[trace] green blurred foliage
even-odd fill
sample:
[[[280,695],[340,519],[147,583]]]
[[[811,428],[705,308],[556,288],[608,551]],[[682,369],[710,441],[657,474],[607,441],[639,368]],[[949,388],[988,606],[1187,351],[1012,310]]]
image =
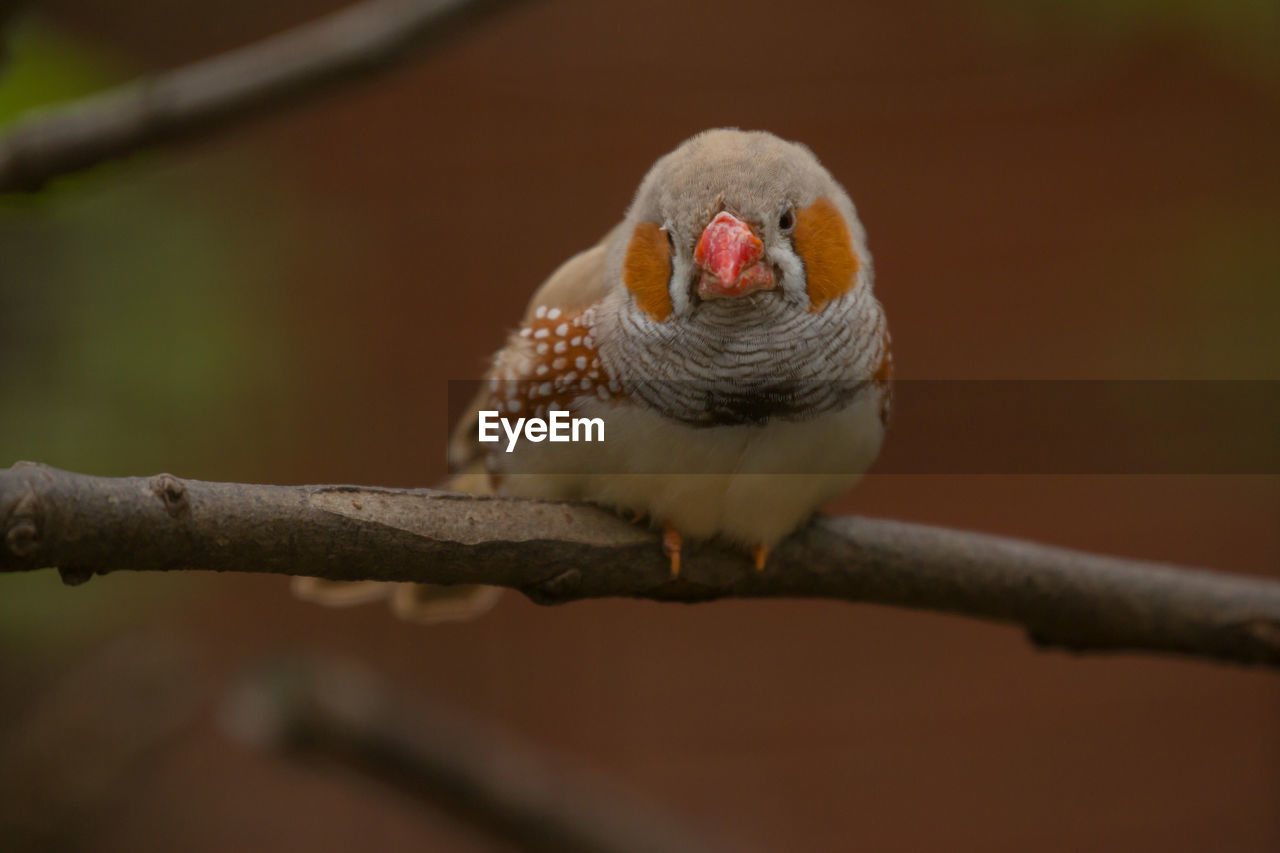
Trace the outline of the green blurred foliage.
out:
[[[235,252],[234,233],[198,205],[144,181],[74,193],[62,188],[34,209],[0,211],[0,241],[7,247],[0,260],[0,298],[5,306],[0,325],[0,354],[8,368],[0,376],[0,398],[9,414],[0,421],[0,450],[7,459],[31,458],[68,468],[111,475],[172,465],[174,459],[205,468],[225,451],[219,437],[254,400],[286,386],[284,362],[266,318],[254,311],[246,287],[259,268]]]
[[[281,333],[279,288],[272,286],[284,237],[271,216],[244,218],[262,198],[223,199],[218,188],[224,167],[206,159],[180,169],[137,168],[137,161],[58,181],[37,196],[0,198],[0,468],[22,458],[101,475],[149,474],[165,469],[181,475],[217,477],[227,464],[242,472],[272,450],[270,441],[258,440],[266,423],[282,434],[292,409],[288,340]],[[0,642],[56,643],[122,623],[168,591],[193,586],[121,575],[68,593],[53,573],[0,579]],[[31,108],[100,88],[117,77],[108,63],[90,49],[35,24],[26,24],[12,36],[10,62],[0,80],[0,125]],[[254,193],[270,192],[255,180]]]
[[[1280,4],[1273,0],[1018,0],[1014,2],[1001,0],[996,4],[1002,14],[1027,22],[1038,28],[1056,31],[1061,27],[1086,28],[1094,36],[1122,41],[1156,35],[1204,46],[1227,65],[1252,77],[1273,83],[1280,83]]]
[[[1179,285],[1194,294],[1200,310],[1186,325],[1194,330],[1187,351],[1194,364],[1188,366],[1188,374],[1215,378],[1280,380],[1280,251],[1280,219],[1275,216],[1244,216],[1240,210],[1213,218],[1217,226],[1188,251],[1187,262],[1180,268]]]
[[[90,46],[65,38],[36,19],[29,18],[6,34],[7,63],[0,74],[0,128],[27,111],[89,93],[122,79],[124,73],[120,64]]]
[[[1132,324],[1114,333],[1107,344],[1108,360],[1130,377],[1200,380],[1280,380],[1280,286],[1280,243],[1275,238],[1280,231],[1280,208],[1273,212],[1226,206],[1185,213],[1182,228],[1189,236],[1186,242],[1173,244],[1163,256],[1153,257],[1140,285],[1155,296],[1165,291],[1173,296],[1152,312],[1149,326],[1136,335]]]

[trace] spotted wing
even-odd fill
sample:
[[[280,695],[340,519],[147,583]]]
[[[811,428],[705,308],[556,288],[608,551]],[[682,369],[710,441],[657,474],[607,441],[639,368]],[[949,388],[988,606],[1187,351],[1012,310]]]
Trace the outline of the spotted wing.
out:
[[[496,356],[489,379],[497,378],[504,365],[509,365],[510,379],[521,383],[524,391],[537,390],[547,381],[553,381],[550,372],[557,359],[564,358],[562,374],[578,370],[582,375],[576,378],[579,385],[592,369],[591,364],[595,357],[593,339],[584,347],[585,334],[567,336],[563,353],[552,352],[559,341],[550,338],[561,322],[580,318],[588,307],[598,302],[608,293],[610,286],[605,271],[609,247],[620,231],[619,225],[608,233],[599,243],[567,260],[540,286],[531,299],[520,327],[510,337],[507,344]],[[486,385],[480,389],[455,427],[450,442],[448,456],[451,469],[458,474],[475,473],[481,470],[485,449],[477,440],[478,413],[482,409],[494,409],[510,395],[495,395],[493,387]],[[520,363],[518,355],[528,352],[529,371],[516,370]],[[519,405],[545,406],[550,398],[531,402],[526,396]],[[567,350],[575,336],[580,337],[572,353]],[[538,344],[547,342],[546,352],[538,354]],[[545,328],[546,334],[534,340],[533,334]],[[547,320],[547,314],[555,310],[555,320]],[[547,367],[541,375],[535,373],[540,365]],[[577,366],[583,358],[581,371]]]

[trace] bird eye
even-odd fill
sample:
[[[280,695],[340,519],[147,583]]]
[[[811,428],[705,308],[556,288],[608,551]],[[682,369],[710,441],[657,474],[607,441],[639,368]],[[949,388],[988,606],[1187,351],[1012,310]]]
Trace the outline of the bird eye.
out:
[[[778,221],[778,227],[784,233],[789,233],[795,228],[795,216],[793,208],[787,207],[781,214]]]

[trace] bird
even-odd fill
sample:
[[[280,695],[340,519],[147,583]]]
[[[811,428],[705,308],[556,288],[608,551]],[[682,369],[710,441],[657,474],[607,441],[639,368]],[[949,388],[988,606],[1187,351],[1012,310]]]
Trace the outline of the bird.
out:
[[[851,486],[876,460],[892,409],[893,356],[885,312],[873,290],[874,272],[865,232],[851,197],[808,147],[765,131],[722,128],[700,132],[657,160],[644,176],[622,220],[595,245],[569,258],[536,289],[522,318],[493,357],[478,393],[453,433],[448,451],[455,488],[469,492],[594,503],[662,530],[661,546],[675,580],[684,568],[685,541],[716,538],[742,550],[746,569],[765,570],[771,550],[822,506]],[[294,592],[322,603],[350,604],[388,596],[399,616],[425,622],[467,618],[491,606],[497,593],[490,587],[447,588],[371,582],[341,583],[299,578]],[[481,412],[509,419],[545,419],[556,412],[602,423],[603,442],[481,441]]]

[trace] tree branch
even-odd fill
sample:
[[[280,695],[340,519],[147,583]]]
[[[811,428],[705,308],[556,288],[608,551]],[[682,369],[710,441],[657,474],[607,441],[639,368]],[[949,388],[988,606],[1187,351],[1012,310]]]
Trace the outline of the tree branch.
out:
[[[180,140],[255,116],[267,107],[279,107],[330,83],[386,69],[413,48],[446,35],[497,4],[500,0],[369,0],[357,5],[248,46],[166,73],[149,77],[61,106],[47,109],[19,124],[0,139],[0,192],[36,191],[56,176],[78,171],[149,145]]]
[[[0,472],[0,573],[56,566],[69,584],[117,569],[152,571],[192,569],[310,575],[331,579],[490,584],[512,588],[545,605],[608,595],[691,602],[730,597],[830,598],[940,611],[1020,625],[1041,645],[1084,651],[1174,652],[1229,661],[1280,666],[1280,582],[1095,555],[988,535],[860,517],[820,517],[777,547],[765,572],[757,574],[743,553],[712,543],[690,547],[680,579],[671,580],[655,534],[588,505],[471,496],[425,489],[405,490],[333,485],[290,487],[185,481],[164,473],[150,478],[99,478],[27,463]]]
[[[564,762],[497,729],[478,725],[434,703],[409,702],[392,694],[366,671],[346,666],[280,661],[250,674],[227,696],[220,715],[225,729],[242,743],[299,757],[329,760],[409,794],[430,805],[445,808],[519,849],[565,853],[642,853],[648,851],[695,853],[717,849],[689,827],[622,790],[611,780]]]

